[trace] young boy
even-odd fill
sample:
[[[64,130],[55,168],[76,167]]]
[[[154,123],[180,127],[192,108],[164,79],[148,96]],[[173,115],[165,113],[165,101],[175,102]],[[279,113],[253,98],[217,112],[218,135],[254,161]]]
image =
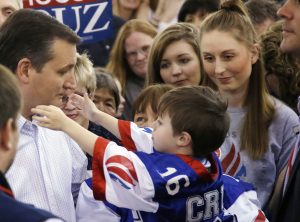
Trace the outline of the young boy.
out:
[[[75,95],[76,100],[74,104],[81,108],[87,117],[93,121],[104,126],[122,141],[124,147],[119,146],[89,132],[64,116],[58,107],[38,106],[31,111],[39,115],[33,117],[40,125],[53,129],[65,131],[89,153],[94,154],[93,165],[93,188],[95,199],[104,200],[119,207],[124,207],[135,211],[135,216],[139,216],[142,221],[236,221],[236,215],[240,221],[254,221],[259,218],[266,222],[264,215],[250,199],[256,201],[256,193],[252,189],[250,185],[242,183],[238,184],[236,180],[222,174],[220,163],[214,152],[223,142],[229,126],[229,118],[226,112],[227,107],[226,103],[218,94],[208,87],[194,86],[175,88],[166,93],[162,98],[158,108],[158,118],[154,124],[153,133],[149,128],[143,129],[132,123],[116,119],[96,109],[95,105],[85,95],[84,100]]]
[[[132,107],[134,123],[138,125],[140,127],[152,127],[152,123],[157,119],[157,110],[160,99],[166,92],[174,88],[172,85],[162,84],[154,84],[144,88],[135,100]]]
[[[59,222],[63,221],[50,213],[40,209],[36,208],[32,205],[20,202],[14,199],[13,193],[4,175],[12,164],[17,151],[18,135],[18,129],[16,120],[20,112],[21,106],[21,94],[17,84],[16,78],[14,76],[8,69],[1,65],[0,66],[0,141],[0,211],[0,222],[20,222],[18,221],[26,222],[40,222],[44,221]]]

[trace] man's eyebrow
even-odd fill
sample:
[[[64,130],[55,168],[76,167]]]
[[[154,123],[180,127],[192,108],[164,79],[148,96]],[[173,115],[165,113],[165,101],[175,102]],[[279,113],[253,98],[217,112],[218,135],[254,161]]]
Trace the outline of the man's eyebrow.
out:
[[[68,71],[69,70],[75,67],[75,64],[70,64],[66,65],[63,67],[59,69],[58,68],[58,72]]]

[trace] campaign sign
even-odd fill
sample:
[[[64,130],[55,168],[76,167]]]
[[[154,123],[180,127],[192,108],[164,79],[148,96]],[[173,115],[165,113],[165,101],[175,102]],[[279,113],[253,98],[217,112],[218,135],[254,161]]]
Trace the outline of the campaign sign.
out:
[[[82,39],[83,43],[91,43],[108,38],[112,35],[111,18],[112,20],[112,4],[111,0],[23,0],[23,4],[24,8],[30,8],[41,11],[47,14],[56,18],[57,20],[73,29]]]

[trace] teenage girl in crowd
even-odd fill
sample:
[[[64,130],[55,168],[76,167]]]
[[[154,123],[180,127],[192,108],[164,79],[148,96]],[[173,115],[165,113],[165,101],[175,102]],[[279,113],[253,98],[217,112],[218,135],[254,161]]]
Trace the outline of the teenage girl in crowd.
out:
[[[148,53],[152,44],[153,39],[156,35],[157,31],[150,23],[140,20],[134,20],[136,19],[128,21],[125,25],[123,25],[119,32],[113,47],[107,67],[108,72],[113,73],[119,80],[121,84],[121,88],[123,89],[123,94],[126,100],[124,110],[124,119],[132,119],[132,112],[131,108],[133,102],[143,88],[144,86],[145,78],[147,70],[148,58]]]
[[[176,87],[188,85],[199,85],[201,78],[201,74],[200,70],[201,64],[199,38],[199,32],[195,26],[187,23],[180,23],[172,25],[163,31],[155,38],[151,49],[149,55],[148,69],[146,81],[146,87],[155,83],[164,83],[172,85]]]
[[[230,128],[224,143],[221,148],[220,158],[224,172],[233,176],[251,183],[256,187],[261,205],[264,209],[270,200],[275,184],[280,176],[284,174],[284,170],[293,147],[296,141],[296,135],[298,132],[298,118],[295,112],[278,100],[268,94],[264,81],[265,75],[262,64],[260,49],[256,39],[256,35],[252,24],[246,12],[242,1],[238,0],[228,0],[223,3],[220,10],[209,16],[203,22],[200,31],[201,56],[203,60],[203,80],[205,85],[211,86],[220,92],[228,101],[228,112],[230,116]]]
[[[140,95],[138,96],[133,105],[134,122],[140,127],[153,127],[152,124],[157,118],[158,116],[157,117],[158,110],[157,110],[160,99],[166,92],[174,88],[173,86],[164,84],[156,84],[147,87],[141,91]]]

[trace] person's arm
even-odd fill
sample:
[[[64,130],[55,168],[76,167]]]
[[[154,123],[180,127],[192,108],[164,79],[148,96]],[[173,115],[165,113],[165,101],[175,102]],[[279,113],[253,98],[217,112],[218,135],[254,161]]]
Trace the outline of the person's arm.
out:
[[[122,221],[121,220],[120,216],[117,212],[110,208],[105,204],[107,202],[100,201],[95,199],[93,195],[92,187],[91,178],[83,182],[81,186],[77,204],[76,209],[76,221],[79,222],[98,222],[101,217],[101,221],[118,222]]]
[[[85,92],[84,97],[74,94],[71,96],[72,104],[77,107],[84,116],[91,121],[95,123],[104,127],[119,139],[121,139],[119,130],[118,125],[118,119],[106,113],[99,110],[90,98],[89,98],[87,92],[86,94]]]
[[[92,185],[94,197],[97,200],[105,200],[118,207],[149,212],[156,212],[158,208],[158,202],[153,200],[155,193],[155,186],[146,165],[153,165],[147,161],[143,162],[136,153],[127,150],[125,147],[119,146],[115,143],[100,137],[96,142],[95,147],[93,161],[93,170]],[[158,171],[154,169],[154,173],[159,175]],[[153,161],[146,158],[151,162]]]
[[[263,211],[261,210],[259,201],[257,197],[257,194],[254,188],[251,184],[238,180],[232,177],[222,173],[222,179],[224,186],[224,198],[223,196],[224,207],[229,213],[236,216],[238,221],[244,222],[253,221],[258,221],[269,222],[265,215]]]
[[[32,108],[32,112],[37,115],[33,115],[32,119],[37,121],[40,126],[49,128],[55,130],[59,130],[63,131],[69,135],[73,140],[75,140],[82,149],[91,155],[93,155],[94,145],[98,137],[98,136],[94,134],[87,130],[71,119],[66,116],[61,109],[55,106],[49,105],[51,106],[40,105],[35,108]]]
[[[100,125],[109,131],[115,136],[122,141],[122,144],[129,150],[134,151],[136,150],[151,153],[153,152],[152,129],[144,129],[137,127],[134,123],[127,121],[119,120],[114,117],[99,110],[97,108],[90,98],[85,93],[84,97],[75,94],[71,96],[71,100],[74,106],[76,106],[85,117],[98,125]]]

